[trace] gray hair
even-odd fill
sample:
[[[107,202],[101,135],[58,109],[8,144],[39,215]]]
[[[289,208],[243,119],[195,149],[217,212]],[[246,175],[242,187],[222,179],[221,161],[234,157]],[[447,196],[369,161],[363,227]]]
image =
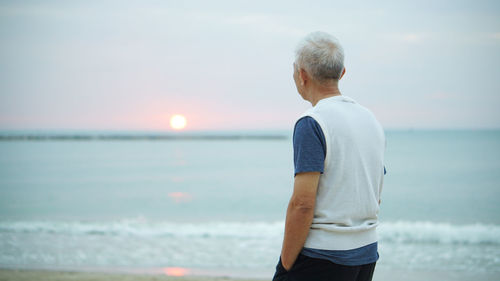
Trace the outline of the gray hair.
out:
[[[308,34],[297,46],[295,54],[296,54],[295,61],[296,67],[305,69],[316,81],[323,82],[333,79],[338,81],[340,79],[344,66],[344,51],[338,40],[333,36],[327,33],[318,31]]]

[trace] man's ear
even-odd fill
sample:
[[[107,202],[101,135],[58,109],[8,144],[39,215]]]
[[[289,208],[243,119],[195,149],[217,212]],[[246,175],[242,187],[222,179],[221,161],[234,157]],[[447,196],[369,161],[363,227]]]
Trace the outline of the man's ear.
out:
[[[339,79],[339,80],[342,79],[342,78],[344,75],[346,71],[345,67],[344,67],[341,75]]]
[[[303,68],[300,68],[299,72],[299,76],[300,80],[302,86],[306,84],[309,79],[308,74]]]

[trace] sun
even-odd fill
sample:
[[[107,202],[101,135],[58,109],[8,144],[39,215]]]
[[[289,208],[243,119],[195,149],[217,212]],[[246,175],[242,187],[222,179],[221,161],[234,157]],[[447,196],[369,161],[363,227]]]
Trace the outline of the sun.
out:
[[[185,117],[183,115],[178,114],[174,115],[173,115],[170,120],[170,127],[176,130],[180,130],[186,127],[187,122]]]

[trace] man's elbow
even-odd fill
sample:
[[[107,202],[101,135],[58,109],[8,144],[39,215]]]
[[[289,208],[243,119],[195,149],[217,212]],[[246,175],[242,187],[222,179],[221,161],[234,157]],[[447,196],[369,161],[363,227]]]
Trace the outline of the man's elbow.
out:
[[[302,213],[310,213],[314,211],[315,205],[315,198],[293,198],[290,202],[290,208],[295,211]]]

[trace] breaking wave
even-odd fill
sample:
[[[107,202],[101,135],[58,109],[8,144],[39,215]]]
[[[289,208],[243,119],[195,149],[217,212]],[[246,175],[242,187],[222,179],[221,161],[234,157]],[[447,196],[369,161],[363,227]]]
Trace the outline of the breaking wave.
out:
[[[284,221],[270,222],[217,222],[183,223],[163,221],[152,221],[144,219],[124,219],[107,222],[87,221],[0,221],[0,233],[46,233],[76,235],[132,236],[189,237],[211,238],[224,237],[245,239],[274,238],[283,236]],[[395,222],[382,222],[378,228],[379,240],[388,243],[426,243],[449,244],[500,244],[500,226],[491,224],[475,224],[457,225],[448,223],[397,221]]]

